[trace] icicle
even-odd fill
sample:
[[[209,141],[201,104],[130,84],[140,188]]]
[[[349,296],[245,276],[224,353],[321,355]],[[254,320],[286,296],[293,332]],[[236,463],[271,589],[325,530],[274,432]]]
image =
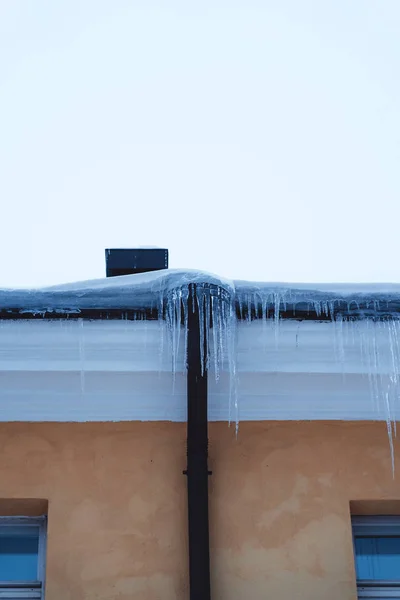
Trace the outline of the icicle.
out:
[[[229,373],[229,425],[231,422],[231,414],[232,398],[233,402],[235,415],[235,428],[236,436],[238,435],[239,423],[239,408],[238,385],[238,380],[236,360],[237,332],[237,323],[233,299],[232,298],[227,315],[226,332],[227,354],[227,358]]]
[[[267,302],[266,298],[263,297],[261,302],[262,320],[263,340],[264,344],[263,345],[264,352],[266,348],[267,337],[266,335],[267,329]]]
[[[205,339],[205,326],[206,328],[205,319],[205,299],[202,287],[199,295],[199,288],[197,287],[195,291],[197,305],[199,313],[200,340],[200,346],[201,368],[201,374],[204,375],[205,370],[207,367],[207,358],[205,355],[205,343],[207,339],[208,335],[208,329],[206,333],[207,337]],[[208,343],[207,346],[208,349]]]
[[[218,382],[220,375],[220,368],[219,345],[219,339],[218,339],[221,334],[220,325],[220,308],[218,298],[214,296],[211,296],[212,324],[213,353],[214,363],[214,368],[215,378]]]
[[[181,290],[174,290],[172,294],[171,305],[172,309],[171,314],[172,343],[173,376],[173,390],[175,393],[175,388],[177,368],[179,353],[180,340],[181,328]]]
[[[163,362],[164,348],[165,319],[164,318],[164,290],[160,287],[158,298],[159,302],[158,303],[158,321],[160,337],[159,350],[159,378],[161,375],[161,371]]]
[[[361,321],[358,327],[360,334],[360,345],[363,358],[363,362],[368,377],[371,396],[377,414],[385,414],[386,427],[388,436],[393,477],[395,472],[394,434],[396,430],[395,407],[392,401],[392,396],[398,394],[398,353],[399,347],[396,339],[396,346],[394,342],[393,331],[395,326],[393,322],[386,322],[382,323],[369,318],[364,319],[366,320]],[[388,346],[391,357],[391,361],[390,370],[387,376],[389,383],[387,384],[384,377],[385,365],[382,361],[380,346],[380,339],[383,339],[383,344]],[[364,329],[366,333],[364,336]]]
[[[172,292],[169,296],[167,306],[167,322],[170,335],[170,345],[172,356],[173,389],[175,391],[175,385],[180,338],[181,328],[181,294],[180,290],[172,290]]]
[[[316,314],[316,316],[319,318],[321,316],[322,312],[321,308],[321,304],[319,301],[315,300],[313,300],[312,305],[313,305],[313,309]]]
[[[238,299],[239,311],[239,316],[240,320],[243,320],[243,307],[242,298],[240,295]]]
[[[84,336],[84,321],[81,317],[79,320],[78,318],[79,336],[78,335],[79,343],[79,351],[80,373],[80,390],[82,396],[85,392],[85,359]]]
[[[341,365],[342,371],[343,376],[344,374],[345,355],[344,350],[344,335],[343,318],[341,314],[338,314],[334,322],[336,327],[336,335],[337,339],[338,347],[339,360]]]
[[[189,291],[188,287],[182,290],[182,303],[183,309],[184,331],[184,369],[187,369],[188,353],[188,315],[189,305],[188,307],[189,301]]]
[[[205,365],[205,369],[210,370],[210,332],[211,324],[210,320],[211,316],[211,306],[210,289],[206,287],[204,291],[205,309],[205,330],[207,338],[206,339],[206,346]]]
[[[393,365],[394,388],[395,406],[399,402],[400,398],[400,379],[399,375],[400,371],[400,348],[399,341],[400,343],[399,332],[399,321],[392,319],[389,323],[393,349],[392,355]],[[394,429],[395,437],[397,436],[397,414],[395,410],[393,416]]]
[[[275,291],[274,296],[274,329],[275,341],[275,345],[278,346],[279,340],[279,334],[280,312],[280,308],[281,298],[279,293]]]
[[[259,314],[261,303],[259,298],[257,292],[254,292],[252,295],[252,304],[254,307],[254,319],[259,319]]]
[[[182,292],[180,289],[176,296],[175,301],[175,333],[176,339],[175,352],[176,356],[175,363],[175,374],[176,372],[177,363],[179,356],[179,352],[181,332],[182,314]]]

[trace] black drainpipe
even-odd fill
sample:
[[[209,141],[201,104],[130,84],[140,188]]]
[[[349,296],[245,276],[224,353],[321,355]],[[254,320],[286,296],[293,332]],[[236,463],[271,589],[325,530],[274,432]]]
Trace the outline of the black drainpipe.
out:
[[[189,576],[190,580],[190,600],[210,600],[211,596],[210,587],[209,525],[208,504],[208,450],[207,369],[202,373],[201,364],[200,339],[200,329],[201,323],[196,293],[202,294],[204,290],[199,289],[195,284],[190,284],[189,289],[188,318],[187,349],[188,354],[187,385],[187,469],[184,473],[187,477],[188,507]],[[204,335],[204,356],[206,356],[206,335]]]

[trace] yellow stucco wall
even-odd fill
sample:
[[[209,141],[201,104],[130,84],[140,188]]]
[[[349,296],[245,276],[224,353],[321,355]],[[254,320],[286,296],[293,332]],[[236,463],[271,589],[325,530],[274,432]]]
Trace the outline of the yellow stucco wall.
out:
[[[355,510],[397,512],[400,498],[400,463],[398,459],[399,474],[393,481],[385,425],[381,423],[259,423],[242,423],[237,441],[233,427],[220,423],[210,424],[210,516],[212,591],[214,600],[293,600],[355,600],[355,587],[349,505],[353,501]],[[185,464],[185,424],[155,423],[29,424],[0,424],[0,513],[12,512],[11,498],[48,500],[47,600],[182,600],[187,598],[186,479],[182,474]],[[36,512],[45,505],[44,501],[17,505]]]

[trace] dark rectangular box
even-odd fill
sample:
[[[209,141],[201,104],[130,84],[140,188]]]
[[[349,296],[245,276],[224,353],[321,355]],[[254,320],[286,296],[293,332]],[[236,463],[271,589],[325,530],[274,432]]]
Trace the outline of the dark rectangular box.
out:
[[[111,277],[137,273],[149,272],[168,268],[168,250],[157,248],[140,248],[136,249],[105,249],[106,265],[106,276]]]

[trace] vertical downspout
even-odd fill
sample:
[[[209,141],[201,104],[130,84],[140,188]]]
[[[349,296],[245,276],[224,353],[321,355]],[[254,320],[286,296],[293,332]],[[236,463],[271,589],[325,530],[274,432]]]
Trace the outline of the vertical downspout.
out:
[[[210,585],[209,528],[208,501],[208,449],[207,370],[205,366],[202,373],[201,356],[201,340],[204,339],[204,357],[207,356],[206,348],[207,340],[206,335],[200,335],[201,327],[205,328],[205,314],[200,319],[199,306],[204,306],[202,302],[197,302],[196,293],[203,294],[203,290],[194,284],[190,284],[188,308],[187,358],[187,471],[188,517],[190,600],[211,600]]]

